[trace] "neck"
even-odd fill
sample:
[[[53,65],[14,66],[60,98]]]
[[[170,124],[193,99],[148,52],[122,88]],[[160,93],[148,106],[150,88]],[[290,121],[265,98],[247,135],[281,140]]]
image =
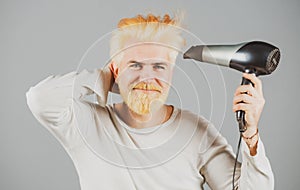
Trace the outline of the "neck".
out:
[[[115,105],[115,110],[118,115],[125,123],[131,127],[136,128],[143,128],[152,127],[163,123],[169,119],[171,115],[173,110],[173,106],[163,105],[157,110],[148,114],[144,114],[142,115],[134,112],[123,102]]]

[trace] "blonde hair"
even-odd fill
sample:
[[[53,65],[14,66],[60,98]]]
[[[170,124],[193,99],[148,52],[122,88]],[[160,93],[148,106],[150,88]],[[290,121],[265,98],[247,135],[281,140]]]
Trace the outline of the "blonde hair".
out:
[[[175,17],[171,19],[169,15],[165,14],[162,19],[160,16],[154,16],[153,14],[149,14],[146,16],[138,15],[132,18],[124,18],[119,21],[118,25],[118,29],[113,32],[110,43],[110,56],[113,62],[118,65],[120,62],[123,56],[122,50],[127,49],[126,44],[129,40],[133,40],[139,42],[144,42],[157,43],[162,45],[173,49],[170,54],[170,59],[175,62],[178,52],[185,44],[185,39],[181,36],[181,32],[180,28],[182,23],[181,22],[183,18],[183,14],[179,14],[175,15]]]

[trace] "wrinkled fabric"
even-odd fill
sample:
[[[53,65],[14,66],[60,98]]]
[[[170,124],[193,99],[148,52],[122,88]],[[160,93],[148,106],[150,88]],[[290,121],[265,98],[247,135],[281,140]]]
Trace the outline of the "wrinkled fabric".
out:
[[[214,190],[232,190],[232,177],[234,162],[234,154],[232,148],[211,123],[203,117],[175,107],[170,119],[161,125],[148,128],[138,129],[132,128],[124,123],[116,114],[112,105],[106,105],[108,92],[112,89],[113,78],[108,70],[95,69],[91,71],[72,72],[62,75],[50,76],[29,89],[26,93],[27,103],[35,118],[60,142],[71,158],[77,171],[82,190],[97,190],[102,189],[117,190],[121,189],[130,190],[134,189],[143,190],[154,189],[158,190],[163,189],[181,190],[186,189],[202,189],[205,182]],[[265,190],[274,189],[274,179],[271,167],[265,152],[263,142],[259,139],[257,152],[256,156],[251,156],[245,142],[243,142],[241,147],[242,163],[238,163],[236,175],[236,186],[241,190],[254,189]],[[96,93],[98,103],[87,102],[83,97]]]

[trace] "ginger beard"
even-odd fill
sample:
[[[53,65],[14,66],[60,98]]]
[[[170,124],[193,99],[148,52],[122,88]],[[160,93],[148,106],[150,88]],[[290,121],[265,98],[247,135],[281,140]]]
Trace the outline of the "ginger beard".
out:
[[[126,104],[130,109],[132,111],[140,115],[143,115],[151,113],[157,110],[163,106],[167,98],[168,92],[163,92],[162,87],[152,82],[150,83],[144,82],[142,81],[137,84],[132,86],[129,90],[129,93],[124,93],[120,88],[120,93],[123,98],[123,99]]]

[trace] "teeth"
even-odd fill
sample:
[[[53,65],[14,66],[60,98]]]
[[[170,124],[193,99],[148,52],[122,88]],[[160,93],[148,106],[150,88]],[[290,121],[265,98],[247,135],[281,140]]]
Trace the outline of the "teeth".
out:
[[[161,91],[161,89],[157,86],[153,84],[144,83],[140,83],[136,85],[135,88],[145,90],[157,90]]]

